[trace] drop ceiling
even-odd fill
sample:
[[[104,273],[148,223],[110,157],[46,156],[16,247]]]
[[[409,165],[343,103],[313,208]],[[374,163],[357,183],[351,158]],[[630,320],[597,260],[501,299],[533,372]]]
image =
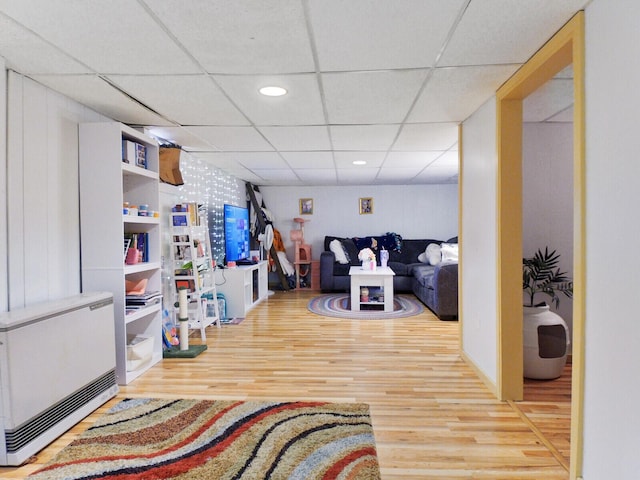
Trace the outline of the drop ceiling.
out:
[[[121,122],[146,128],[148,132],[235,176],[259,185],[457,184],[458,125],[494,94],[497,88],[539,49],[562,25],[587,4],[586,0],[111,0],[0,0],[0,52],[8,67]],[[525,121],[571,121],[571,72],[569,68],[525,101]],[[283,97],[264,97],[257,92],[264,85],[279,85],[289,92]],[[354,160],[365,160],[365,166],[353,165]]]

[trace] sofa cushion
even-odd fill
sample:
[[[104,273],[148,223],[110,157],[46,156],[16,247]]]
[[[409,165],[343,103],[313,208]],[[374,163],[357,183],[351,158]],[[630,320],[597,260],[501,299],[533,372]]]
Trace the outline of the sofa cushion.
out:
[[[388,262],[388,265],[396,275],[402,276],[406,276],[409,275],[409,266],[406,264],[399,262]]]
[[[428,288],[433,289],[433,279],[436,266],[421,264],[413,267],[413,275],[418,283],[423,286]]]
[[[360,264],[358,257],[359,250],[357,248],[352,238],[346,238],[342,240],[342,245],[347,255],[350,260],[350,264],[355,266]]]
[[[333,272],[334,276],[348,276],[351,265],[349,264],[344,264],[334,263]]]

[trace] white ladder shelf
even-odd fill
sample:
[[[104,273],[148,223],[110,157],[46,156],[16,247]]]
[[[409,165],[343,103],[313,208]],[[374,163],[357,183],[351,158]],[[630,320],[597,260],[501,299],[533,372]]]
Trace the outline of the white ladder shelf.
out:
[[[188,323],[189,329],[196,329],[200,331],[202,341],[206,340],[205,328],[216,323],[220,329],[221,324],[217,298],[217,292],[209,236],[206,213],[198,210],[197,204],[190,203],[175,206],[173,210],[180,208],[185,211],[172,211],[171,216],[171,266],[173,274],[175,306],[178,301],[178,289],[183,288],[188,288]],[[178,306],[174,310],[177,319],[178,313]]]

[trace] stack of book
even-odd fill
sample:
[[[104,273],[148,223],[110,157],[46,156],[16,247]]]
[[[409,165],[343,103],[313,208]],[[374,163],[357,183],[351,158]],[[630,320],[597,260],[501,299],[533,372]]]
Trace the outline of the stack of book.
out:
[[[142,294],[128,294],[125,296],[126,308],[127,313],[133,312],[161,302],[162,298],[160,291],[154,291],[152,292],[146,292]]]

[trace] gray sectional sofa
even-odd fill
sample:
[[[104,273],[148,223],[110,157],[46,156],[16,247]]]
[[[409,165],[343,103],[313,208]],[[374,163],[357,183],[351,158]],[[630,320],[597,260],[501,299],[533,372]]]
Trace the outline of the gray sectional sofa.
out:
[[[425,261],[420,261],[418,257],[424,253],[429,244],[457,243],[457,237],[445,241],[434,239],[404,239],[393,232],[386,235],[344,238],[327,235],[324,240],[324,249],[320,257],[320,287],[323,292],[350,291],[349,269],[352,265],[356,266],[362,264],[358,259],[358,252],[363,248],[371,248],[376,254],[378,266],[380,265],[379,251],[383,249],[390,251],[388,265],[394,272],[394,292],[411,292],[442,320],[455,320],[458,316],[458,264],[449,262],[432,265]],[[336,244],[330,245],[335,239],[341,244],[348,263],[337,262],[336,251]]]

